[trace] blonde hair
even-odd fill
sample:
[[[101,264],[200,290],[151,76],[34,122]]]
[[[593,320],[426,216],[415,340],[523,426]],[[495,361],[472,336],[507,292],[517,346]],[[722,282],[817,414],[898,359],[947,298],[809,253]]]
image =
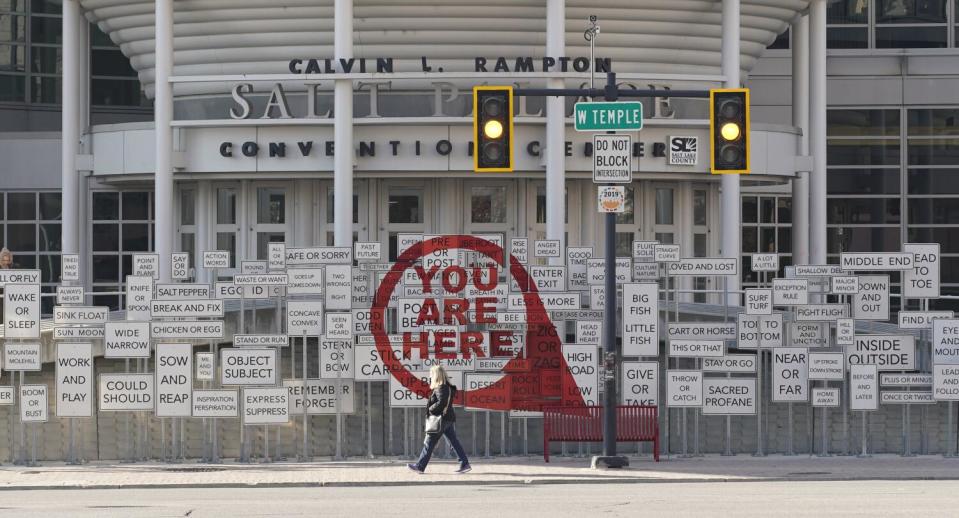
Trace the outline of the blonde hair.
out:
[[[430,387],[431,389],[435,389],[445,384],[449,383],[448,375],[444,368],[440,365],[433,365],[430,370],[430,380],[431,378]]]

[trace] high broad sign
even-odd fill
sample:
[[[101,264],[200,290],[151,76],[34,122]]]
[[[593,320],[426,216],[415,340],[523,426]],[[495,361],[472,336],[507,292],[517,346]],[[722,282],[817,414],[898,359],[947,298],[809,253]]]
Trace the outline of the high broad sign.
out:
[[[574,105],[574,126],[576,131],[634,131],[641,130],[643,125],[643,108],[641,102],[581,102]]]

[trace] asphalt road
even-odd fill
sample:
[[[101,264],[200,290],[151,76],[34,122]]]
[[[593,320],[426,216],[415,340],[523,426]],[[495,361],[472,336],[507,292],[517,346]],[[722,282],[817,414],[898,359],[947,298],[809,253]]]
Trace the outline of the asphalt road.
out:
[[[0,491],[0,516],[33,517],[65,516],[76,517],[241,517],[342,516],[351,518],[373,516],[478,516],[500,518],[508,516],[538,517],[581,516],[728,516],[745,517],[820,516],[956,516],[959,511],[959,481],[851,481],[847,482],[797,482],[580,484],[476,486],[318,488],[314,489],[164,489]]]

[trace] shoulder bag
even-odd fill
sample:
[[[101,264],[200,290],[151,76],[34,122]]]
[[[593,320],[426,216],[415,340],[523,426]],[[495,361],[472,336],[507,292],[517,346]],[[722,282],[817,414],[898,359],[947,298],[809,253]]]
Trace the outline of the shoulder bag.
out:
[[[443,424],[443,419],[451,404],[453,395],[451,390],[450,393],[447,405],[442,414],[438,415],[433,415],[431,414],[426,417],[425,424],[425,432],[428,434],[437,434],[442,432]]]

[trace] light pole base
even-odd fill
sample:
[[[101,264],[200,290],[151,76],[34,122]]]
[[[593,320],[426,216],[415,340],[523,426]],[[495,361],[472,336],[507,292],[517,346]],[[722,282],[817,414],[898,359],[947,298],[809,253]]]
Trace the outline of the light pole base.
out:
[[[596,469],[615,469],[624,468],[629,466],[629,461],[627,457],[623,456],[592,456],[591,468]]]

